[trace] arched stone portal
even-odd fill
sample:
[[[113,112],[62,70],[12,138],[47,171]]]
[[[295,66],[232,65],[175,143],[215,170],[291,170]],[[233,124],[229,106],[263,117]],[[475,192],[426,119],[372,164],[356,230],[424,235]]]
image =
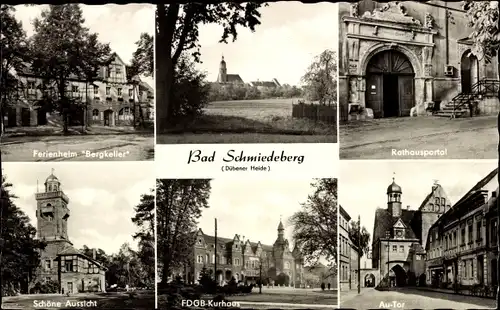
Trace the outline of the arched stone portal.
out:
[[[468,93],[472,91],[472,86],[479,81],[479,63],[478,59],[475,55],[471,54],[471,50],[467,50],[469,51],[464,52],[461,59],[461,88],[463,93]]]
[[[375,54],[369,61],[366,70],[366,88],[365,97],[366,107],[372,109],[375,118],[392,117],[409,116],[411,108],[415,105],[414,82],[415,72],[411,63],[407,56],[398,50],[390,49]]]
[[[405,270],[401,265],[397,264],[391,268],[391,277],[391,281],[393,281],[394,285],[398,287],[405,286],[407,285],[408,276]]]
[[[374,287],[375,285],[375,280],[376,278],[371,272],[364,277],[364,287]]]

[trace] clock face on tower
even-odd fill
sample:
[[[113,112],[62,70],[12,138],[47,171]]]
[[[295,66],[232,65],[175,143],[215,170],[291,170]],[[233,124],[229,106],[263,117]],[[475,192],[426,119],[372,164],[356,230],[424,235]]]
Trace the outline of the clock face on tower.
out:
[[[400,230],[398,230],[396,234],[398,238],[399,237],[402,237],[403,236],[403,232]]]

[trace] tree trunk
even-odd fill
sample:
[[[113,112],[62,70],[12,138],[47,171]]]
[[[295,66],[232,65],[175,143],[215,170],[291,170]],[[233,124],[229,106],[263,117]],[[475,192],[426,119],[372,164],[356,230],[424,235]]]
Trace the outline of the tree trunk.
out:
[[[69,132],[68,127],[69,122],[68,111],[69,104],[67,99],[65,95],[66,89],[66,84],[63,80],[59,82],[59,96],[60,94],[59,102],[63,124],[63,133],[66,134]]]
[[[166,55],[156,58],[157,71],[156,80],[156,115],[157,133],[164,133],[168,128],[172,119],[173,106],[171,100],[172,99],[171,95],[172,87],[174,80],[174,75],[172,61],[169,48],[164,47],[162,43],[156,45],[157,47],[157,55]],[[161,42],[161,40],[156,41]]]

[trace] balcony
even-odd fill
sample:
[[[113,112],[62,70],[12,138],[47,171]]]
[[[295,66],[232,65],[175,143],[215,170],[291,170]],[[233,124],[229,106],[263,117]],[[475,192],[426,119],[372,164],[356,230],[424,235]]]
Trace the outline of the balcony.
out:
[[[36,193],[36,200],[50,199],[61,198],[65,203],[69,203],[69,199],[62,191],[58,191],[56,192],[50,192],[40,193]]]

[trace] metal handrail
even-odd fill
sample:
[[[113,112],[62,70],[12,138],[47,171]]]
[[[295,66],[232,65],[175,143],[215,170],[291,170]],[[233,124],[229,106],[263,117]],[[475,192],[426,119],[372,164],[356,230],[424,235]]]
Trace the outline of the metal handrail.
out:
[[[500,81],[484,79],[479,81],[472,85],[470,92],[462,92],[457,95],[452,99],[453,105],[453,112],[451,118],[454,118],[457,110],[462,108],[464,105],[468,104],[477,97],[480,96],[497,95],[500,87]],[[460,101],[457,105],[457,103],[460,99]]]

